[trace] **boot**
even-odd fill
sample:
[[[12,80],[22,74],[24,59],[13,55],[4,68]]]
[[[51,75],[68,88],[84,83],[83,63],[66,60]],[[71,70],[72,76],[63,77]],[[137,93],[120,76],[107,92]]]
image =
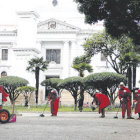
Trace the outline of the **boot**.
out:
[[[101,115],[100,118],[105,118],[105,115]]]
[[[127,117],[127,119],[134,119],[134,118],[130,116],[131,117]]]
[[[140,120],[140,113],[137,114],[139,114],[139,118],[136,120]]]

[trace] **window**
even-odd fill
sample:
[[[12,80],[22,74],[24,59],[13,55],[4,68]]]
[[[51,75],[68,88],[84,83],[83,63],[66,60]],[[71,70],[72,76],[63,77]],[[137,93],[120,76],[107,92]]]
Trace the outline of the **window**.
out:
[[[8,60],[8,49],[2,49],[2,60]]]
[[[7,76],[7,74],[4,70],[1,74],[1,77],[3,77]]]
[[[47,49],[46,52],[46,59],[49,63],[53,61],[54,62],[57,64],[60,64],[60,51],[61,53],[60,49]]]
[[[101,53],[101,61],[106,61],[106,57]]]

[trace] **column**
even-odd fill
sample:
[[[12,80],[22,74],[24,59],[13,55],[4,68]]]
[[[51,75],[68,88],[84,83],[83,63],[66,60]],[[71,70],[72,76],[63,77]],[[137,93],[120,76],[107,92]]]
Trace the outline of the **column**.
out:
[[[69,45],[69,41],[65,41],[63,47],[61,51],[62,51],[62,61],[61,59],[63,69],[62,72],[62,78],[66,78],[70,76],[70,64],[69,66],[70,62],[70,52]]]
[[[71,50],[70,63],[70,76],[78,76],[78,72],[74,69],[72,68],[73,64],[73,62],[74,58],[78,56],[77,43],[76,41],[72,41],[71,44],[70,48]]]

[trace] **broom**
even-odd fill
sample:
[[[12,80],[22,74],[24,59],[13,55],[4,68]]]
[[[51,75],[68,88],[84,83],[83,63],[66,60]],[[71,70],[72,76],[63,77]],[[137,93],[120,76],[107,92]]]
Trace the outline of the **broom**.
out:
[[[48,102],[48,99],[45,107],[42,113],[41,115],[40,113],[40,117],[45,117],[44,112],[47,106]]]
[[[116,113],[116,116],[113,117],[116,119],[118,118],[118,113],[120,109],[121,105],[121,102],[120,105]]]

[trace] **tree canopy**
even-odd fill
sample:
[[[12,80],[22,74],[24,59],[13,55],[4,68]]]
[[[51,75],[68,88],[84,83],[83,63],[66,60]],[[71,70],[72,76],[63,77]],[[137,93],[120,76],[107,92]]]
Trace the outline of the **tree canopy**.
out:
[[[48,88],[55,88],[59,93],[60,87],[59,89],[58,85],[62,80],[58,78],[51,78],[47,79],[41,82],[42,87],[43,86],[46,86]]]
[[[106,94],[110,99],[113,104],[118,95],[115,96],[115,92],[118,87],[120,83],[121,82],[122,82],[126,83],[126,79],[124,75],[119,74],[110,72],[101,72],[103,73],[98,73],[92,74],[84,78],[84,80],[83,80],[87,90],[92,89],[90,90],[96,89],[100,90],[103,94]]]
[[[81,55],[83,56],[76,57],[73,62],[73,66],[72,67],[79,72],[79,76],[82,77],[84,77],[84,71],[87,70],[88,72],[92,72],[93,70],[92,66],[89,64],[91,61],[90,59],[92,58],[85,55]]]
[[[139,40],[140,32],[140,9],[140,1],[138,0],[96,0],[75,0],[78,4],[78,8],[80,12],[85,14],[85,19],[87,23],[92,24],[96,23],[96,22],[104,20],[104,24],[108,33],[112,35],[114,37],[119,37],[124,34],[125,34],[131,38],[132,38],[134,43],[136,44],[140,44],[140,38]]]
[[[36,70],[37,68],[42,71],[45,71],[47,69],[48,65],[47,61],[45,61],[44,62],[43,57],[39,58],[33,58],[29,61],[28,62],[28,67],[25,69],[32,72],[36,72]]]
[[[14,115],[15,101],[18,97],[20,93],[18,92],[16,92],[16,90],[18,87],[25,86],[29,83],[28,82],[26,79],[20,77],[14,76],[8,76],[0,78],[0,86],[1,84],[9,95],[10,100],[13,105],[13,113]]]
[[[25,86],[29,83],[28,82],[26,79],[14,76],[8,76],[0,78],[0,85],[2,85],[5,89],[7,92],[8,94],[9,92],[9,97],[12,104],[18,97],[19,95],[20,94],[14,91],[19,87],[24,86]]]
[[[40,70],[43,71],[47,70],[48,66],[48,62],[43,60],[43,57],[40,58],[36,57],[38,58],[33,58],[29,61],[28,62],[28,67],[25,69],[28,71],[34,72],[35,73],[36,87],[36,94],[35,92],[36,96],[36,105],[38,105],[38,99],[39,85],[39,76]]]
[[[91,57],[98,53],[102,53],[105,57],[107,61],[117,73],[123,74],[128,68],[130,64],[130,62],[133,64],[137,65],[140,60],[139,51],[140,53],[140,46],[135,46],[130,38],[124,35],[117,39],[112,38],[109,34],[104,31],[103,33],[99,33],[92,35],[94,36],[90,38],[85,42],[84,47],[84,49],[88,58],[90,55]]]

